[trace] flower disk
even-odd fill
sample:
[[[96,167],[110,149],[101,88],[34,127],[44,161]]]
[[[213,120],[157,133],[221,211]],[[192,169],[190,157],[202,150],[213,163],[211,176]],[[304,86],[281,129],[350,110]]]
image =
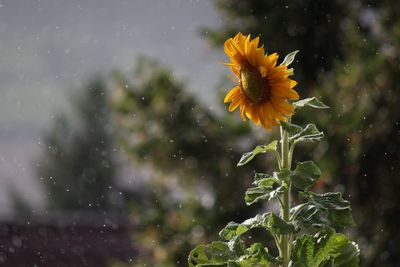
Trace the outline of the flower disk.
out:
[[[296,91],[292,89],[297,83],[288,77],[294,73],[284,65],[277,66],[278,55],[275,53],[267,56],[263,47],[258,47],[259,41],[259,37],[250,40],[250,35],[245,36],[239,32],[235,37],[227,40],[224,45],[225,52],[230,59],[230,63],[224,64],[229,67],[238,79],[238,84],[225,96],[224,103],[230,103],[228,110],[232,113],[238,106],[240,109],[240,116],[245,121],[246,117],[252,120],[257,126],[261,123],[264,128],[268,130],[277,125],[279,121],[287,121],[287,117],[293,114],[294,108],[287,100],[298,100],[299,96]]]

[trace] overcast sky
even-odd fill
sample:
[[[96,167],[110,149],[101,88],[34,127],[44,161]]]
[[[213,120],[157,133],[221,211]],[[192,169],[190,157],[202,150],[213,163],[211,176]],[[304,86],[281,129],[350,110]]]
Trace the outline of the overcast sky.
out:
[[[40,205],[42,200],[40,188],[33,173],[33,161],[39,150],[38,142],[45,129],[49,126],[56,111],[65,108],[68,96],[72,88],[78,88],[92,73],[106,73],[115,67],[127,71],[134,66],[135,58],[140,55],[150,56],[173,68],[175,75],[187,81],[193,94],[201,95],[201,99],[212,99],[218,79],[223,71],[218,63],[224,58],[222,52],[211,49],[205,40],[201,39],[198,32],[200,26],[217,26],[220,20],[210,0],[191,1],[187,0],[67,0],[0,0],[0,89],[2,94],[0,98],[0,214],[10,213],[9,191],[15,190],[33,205]]]

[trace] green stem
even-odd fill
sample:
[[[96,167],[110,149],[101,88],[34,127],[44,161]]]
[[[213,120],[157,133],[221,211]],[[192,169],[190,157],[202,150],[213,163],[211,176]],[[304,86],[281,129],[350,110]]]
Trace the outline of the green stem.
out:
[[[281,127],[281,146],[282,168],[284,170],[290,170],[291,166],[291,155],[293,151],[289,150],[289,137],[288,132]],[[280,249],[279,249],[282,260],[282,267],[289,267],[291,244],[290,245],[291,235],[286,234],[281,236]],[[289,223],[290,217],[290,194],[291,184],[289,180],[288,182],[284,182],[286,186],[285,186],[283,194],[282,203],[282,207],[281,218]]]

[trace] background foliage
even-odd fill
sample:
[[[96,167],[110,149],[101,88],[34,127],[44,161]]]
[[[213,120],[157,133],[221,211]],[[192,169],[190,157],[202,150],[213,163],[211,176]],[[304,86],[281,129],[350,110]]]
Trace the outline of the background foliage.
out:
[[[260,36],[268,52],[278,52],[282,55],[294,50],[301,50],[294,65],[298,91],[303,99],[311,95],[320,96],[331,109],[318,115],[305,111],[298,114],[296,124],[306,120],[316,122],[327,136],[311,154],[310,146],[305,146],[302,154],[294,155],[297,160],[311,156],[317,161],[323,171],[322,181],[313,189],[317,191],[322,187],[331,190],[344,192],[344,197],[351,201],[356,224],[349,232],[361,247],[362,266],[395,266],[399,259],[400,237],[397,228],[399,220],[399,182],[396,176],[400,166],[400,112],[399,107],[400,3],[394,0],[376,1],[297,1],[215,0],[215,7],[221,15],[221,27],[214,29],[202,29],[201,33],[217,49],[221,49],[223,41],[240,31]],[[265,158],[260,157],[251,165],[241,168],[234,167],[242,153],[261,143],[268,143],[269,137],[260,130],[239,122],[238,116],[211,110],[189,95],[185,84],[173,78],[172,70],[150,60],[140,59],[133,75],[115,71],[113,77],[112,99],[118,140],[136,167],[148,170],[148,180],[134,192],[125,192],[125,202],[140,229],[131,238],[142,246],[142,255],[132,266],[185,266],[188,253],[194,246],[217,238],[217,232],[229,221],[240,221],[255,214],[256,210],[268,208],[263,206],[245,207],[243,203],[244,190],[249,186],[253,171],[264,171],[269,167]],[[61,118],[56,129],[45,141],[56,148],[57,153],[49,151],[38,177],[49,177],[51,172],[58,172],[57,184],[73,182],[67,179],[73,175],[84,178],[85,185],[74,185],[88,193],[89,188],[95,191],[93,198],[104,207],[109,181],[101,177],[113,177],[111,160],[90,148],[101,147],[102,138],[91,137],[91,128],[99,126],[95,132],[102,134],[103,125],[96,125],[95,115],[82,109],[83,131],[74,137],[65,126],[65,121]],[[58,190],[54,181],[46,180],[45,184],[49,189],[51,203],[63,209],[82,209],[91,201],[82,196],[74,196],[66,200],[68,194]],[[81,155],[79,174],[69,174],[71,163],[79,153],[70,151],[76,146],[92,155]],[[72,140],[66,146],[58,135],[61,130]],[[95,184],[87,174],[88,167],[96,171]],[[95,106],[91,101],[98,98],[90,96],[82,107]],[[70,206],[76,198],[83,200],[78,206]],[[98,162],[109,162],[110,169],[106,167]],[[226,84],[222,89],[225,93],[231,86]],[[105,107],[108,100],[99,104]],[[86,140],[74,140],[79,136]]]

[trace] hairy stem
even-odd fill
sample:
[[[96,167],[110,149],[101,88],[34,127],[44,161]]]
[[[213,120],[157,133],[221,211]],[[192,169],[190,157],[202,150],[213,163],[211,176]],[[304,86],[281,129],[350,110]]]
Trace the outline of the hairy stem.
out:
[[[293,151],[289,150],[289,137],[288,132],[281,127],[281,156],[282,160],[281,165],[283,170],[290,170],[291,166],[291,155]],[[280,254],[281,259],[282,257],[282,267],[289,267],[291,244],[290,245],[291,236],[287,234],[281,236],[280,249],[279,248]],[[281,209],[282,207],[281,216],[282,219],[288,222],[290,219],[290,192],[291,184],[289,180],[284,182],[286,185],[283,193]]]

